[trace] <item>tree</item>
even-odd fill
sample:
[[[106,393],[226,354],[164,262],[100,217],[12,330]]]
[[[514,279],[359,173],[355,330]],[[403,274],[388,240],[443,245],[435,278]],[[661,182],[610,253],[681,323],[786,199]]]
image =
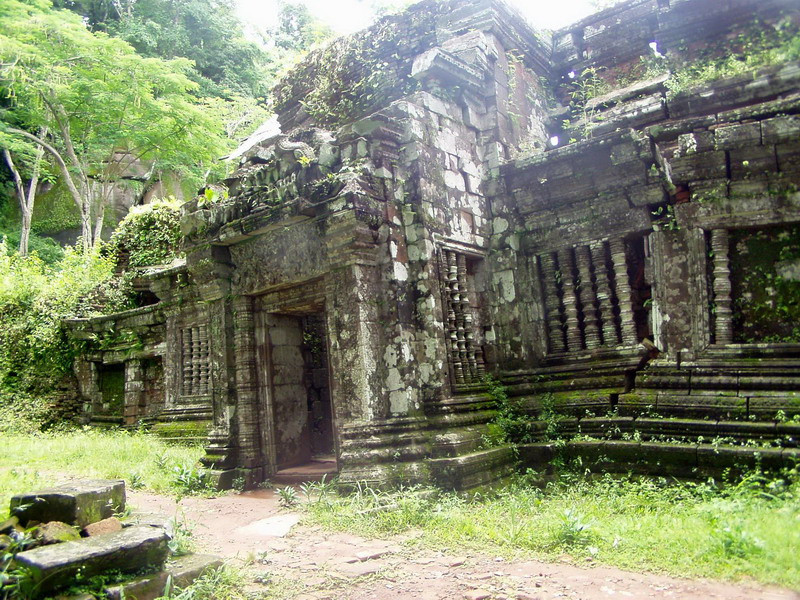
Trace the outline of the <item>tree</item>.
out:
[[[330,27],[321,22],[313,16],[305,4],[279,0],[278,25],[269,32],[273,42],[276,47],[298,54],[306,51],[315,45],[333,37],[334,33]]]
[[[200,84],[200,95],[228,97],[232,94],[258,97],[266,95],[270,78],[269,66],[272,61],[265,50],[244,37],[242,24],[237,17],[233,0],[55,0],[56,6],[69,9],[81,15],[92,31],[101,31],[126,40],[143,56],[170,59],[181,57],[193,60],[195,68],[189,76]]]
[[[19,247],[19,254],[27,257],[29,249],[29,240],[32,222],[32,218],[36,195],[42,170],[42,164],[45,152],[43,147],[33,144],[15,141],[11,138],[6,138],[3,143],[2,154],[7,166],[11,172],[15,187],[15,192],[19,204],[21,217],[21,229]],[[14,160],[14,154],[21,156],[25,164],[29,164],[30,170],[27,186],[17,164]],[[38,133],[39,137],[47,138],[47,128],[43,126]]]
[[[225,152],[226,145],[218,115],[204,108],[192,94],[198,87],[186,76],[192,66],[186,59],[166,60],[140,57],[128,43],[104,34],[90,32],[78,16],[68,11],[49,9],[44,0],[5,0],[0,11],[0,85],[12,104],[1,116],[6,133],[35,144],[52,157],[80,213],[83,242],[86,249],[100,238],[106,205],[114,185],[135,167],[145,164],[150,172],[169,170],[180,175],[202,179]],[[42,136],[43,127],[50,134]]]

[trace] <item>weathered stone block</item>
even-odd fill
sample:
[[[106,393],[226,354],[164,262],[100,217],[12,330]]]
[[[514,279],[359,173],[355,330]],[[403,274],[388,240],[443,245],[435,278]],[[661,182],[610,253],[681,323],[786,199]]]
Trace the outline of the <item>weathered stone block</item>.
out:
[[[125,481],[98,480],[67,484],[38,492],[13,496],[10,502],[10,512],[18,517],[23,524],[33,521],[42,522],[59,521],[84,527],[89,524],[109,517],[125,508]]]
[[[761,125],[762,129],[763,144],[776,144],[788,142],[796,142],[800,137],[800,116],[796,115],[776,117],[762,121]]]
[[[148,567],[159,567],[164,564],[168,554],[167,535],[163,530],[149,527],[131,527],[118,532],[50,546],[45,546],[17,554],[14,562],[27,569],[34,583],[43,594],[74,582],[75,578],[79,573],[86,579],[109,570],[117,570],[124,573],[132,573]]]
[[[752,146],[761,144],[761,130],[760,123],[751,123],[722,126],[715,130],[714,134],[715,140],[715,146],[717,150],[727,150]]]
[[[100,535],[112,533],[122,530],[122,523],[115,517],[111,517],[88,525],[83,530],[84,534],[90,537]]]
[[[74,527],[65,523],[57,521],[53,521],[40,525],[35,532],[35,537],[44,545],[56,544],[63,542],[80,540],[80,532]]]
[[[173,589],[186,587],[207,571],[222,566],[222,560],[218,557],[210,555],[193,554],[180,557],[168,563],[163,571],[151,575],[140,577],[126,583],[109,587],[105,589],[108,600],[154,600],[165,595],[170,576]]]

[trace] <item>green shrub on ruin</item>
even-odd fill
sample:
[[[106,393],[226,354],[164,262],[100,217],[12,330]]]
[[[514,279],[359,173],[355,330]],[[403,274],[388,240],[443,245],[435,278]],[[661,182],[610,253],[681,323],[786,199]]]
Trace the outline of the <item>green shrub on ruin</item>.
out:
[[[109,245],[115,255],[130,267],[141,267],[168,264],[180,255],[181,236],[180,227],[180,203],[173,198],[165,200],[159,200],[146,205],[134,207],[120,223],[112,236]]]
[[[94,252],[84,253],[67,247],[61,260],[50,266],[36,255],[22,257],[14,253],[3,239],[0,243],[0,393],[23,393],[50,392],[57,381],[70,373],[76,346],[67,339],[62,324],[63,319],[96,315],[128,306],[127,294],[112,279],[113,261]]]

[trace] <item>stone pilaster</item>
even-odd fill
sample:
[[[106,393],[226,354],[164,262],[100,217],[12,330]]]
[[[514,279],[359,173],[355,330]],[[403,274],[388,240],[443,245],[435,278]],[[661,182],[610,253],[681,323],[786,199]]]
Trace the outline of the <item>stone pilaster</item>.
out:
[[[241,296],[234,299],[233,304],[234,347],[236,359],[235,366],[236,420],[238,428],[238,466],[250,469],[260,468],[263,464],[261,441],[261,419],[258,398],[258,385],[256,369],[256,353],[255,348],[253,302],[251,297]]]
[[[125,425],[132,425],[136,423],[137,419],[144,415],[144,376],[141,360],[132,359],[125,362],[124,385],[124,403],[123,416]]]

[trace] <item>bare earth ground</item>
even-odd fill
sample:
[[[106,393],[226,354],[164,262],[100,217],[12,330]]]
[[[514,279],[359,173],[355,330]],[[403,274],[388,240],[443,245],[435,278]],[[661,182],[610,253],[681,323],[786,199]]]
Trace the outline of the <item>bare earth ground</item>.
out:
[[[510,561],[473,552],[450,555],[403,545],[410,536],[398,536],[387,539],[366,539],[353,535],[327,532],[298,523],[299,515],[280,508],[273,491],[258,491],[212,498],[185,497],[178,505],[167,497],[132,491],[128,493],[129,504],[137,511],[175,516],[177,510],[190,524],[200,551],[217,554],[236,562],[251,563],[265,581],[280,581],[297,590],[299,600],[349,599],[358,600],[393,598],[428,600],[452,599],[467,600],[494,599],[524,600],[531,599],[603,600],[611,598],[689,600],[722,598],[732,600],[800,600],[800,594],[785,589],[679,578],[630,572],[610,567],[576,566],[564,562]]]

